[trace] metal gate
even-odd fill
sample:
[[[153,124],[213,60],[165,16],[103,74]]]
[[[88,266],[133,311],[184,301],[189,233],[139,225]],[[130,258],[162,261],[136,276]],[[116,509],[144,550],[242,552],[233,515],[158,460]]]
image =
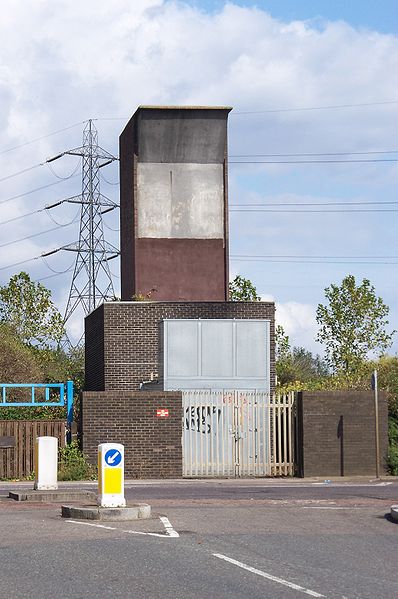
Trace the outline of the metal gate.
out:
[[[275,476],[292,475],[294,470],[293,441],[293,417],[294,393],[283,395],[272,395],[262,392],[235,390],[231,391],[215,390],[191,390],[182,392],[184,417],[183,428],[183,475],[188,477],[257,476]]]

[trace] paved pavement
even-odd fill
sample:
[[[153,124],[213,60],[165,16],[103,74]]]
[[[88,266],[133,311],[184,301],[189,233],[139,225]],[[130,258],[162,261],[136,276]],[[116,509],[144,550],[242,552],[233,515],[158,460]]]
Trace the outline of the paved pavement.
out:
[[[154,517],[147,521],[124,523],[85,523],[60,519],[60,506],[11,502],[4,497],[10,486],[0,482],[0,598],[36,598],[50,599],[154,598],[280,598],[319,597],[357,599],[398,599],[398,525],[387,517],[390,506],[398,501],[398,481],[373,481],[358,479],[346,482],[246,480],[194,481],[138,481],[127,484],[126,494],[129,500],[146,501],[153,506]]]

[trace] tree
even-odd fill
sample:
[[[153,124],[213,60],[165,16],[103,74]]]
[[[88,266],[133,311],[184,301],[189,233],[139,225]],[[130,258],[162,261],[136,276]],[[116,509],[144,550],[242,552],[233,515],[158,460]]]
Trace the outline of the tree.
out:
[[[60,343],[65,331],[62,317],[52,301],[51,296],[51,291],[41,284],[34,282],[25,271],[11,277],[8,286],[0,287],[0,322],[7,323],[25,344],[45,348]]]
[[[6,324],[0,323],[0,344],[1,348],[0,355],[0,381],[4,383],[35,383],[42,382],[43,378],[43,373],[39,362],[33,350],[22,343],[22,341],[16,337],[12,329]]]
[[[385,330],[388,324],[387,316],[389,312],[389,308],[380,297],[376,296],[374,287],[366,278],[357,286],[354,276],[349,275],[343,279],[341,286],[333,284],[325,289],[325,296],[328,301],[327,305],[318,304],[316,318],[320,328],[316,339],[325,345],[326,361],[335,373],[354,374],[371,352],[381,355],[391,346],[394,332],[389,333]]]
[[[257,293],[256,288],[250,280],[243,277],[238,274],[234,279],[229,285],[229,297],[230,301],[261,301],[261,297]]]
[[[311,352],[302,347],[293,347],[291,350],[289,338],[286,334],[282,326],[278,325],[276,328],[276,371],[279,385],[285,385],[297,381],[302,383],[328,376],[328,370],[326,365],[319,355],[314,356]]]

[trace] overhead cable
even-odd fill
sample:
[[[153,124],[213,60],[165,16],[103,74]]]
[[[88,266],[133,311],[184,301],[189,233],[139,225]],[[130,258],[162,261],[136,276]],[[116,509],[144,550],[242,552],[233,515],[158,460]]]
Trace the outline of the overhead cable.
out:
[[[59,180],[48,184],[28,191],[5,199],[0,201],[0,205],[6,203],[15,199],[18,199],[26,196],[36,192],[59,184],[63,182],[63,180]],[[74,177],[79,175],[75,174],[77,175],[73,175]]]
[[[17,145],[0,151],[0,155],[7,153],[20,148],[31,144],[62,132],[66,131],[75,127],[82,124],[82,122],[79,122],[61,129],[54,131],[42,136],[33,139],[22,143]]]
[[[344,260],[344,261],[327,260],[323,261],[315,260],[285,259],[251,258],[247,256],[245,257],[238,257],[232,256],[229,258],[233,261],[254,262],[261,262],[281,264],[281,263],[298,264],[321,264],[319,265],[327,264],[358,265],[397,265],[398,262],[392,261],[348,261]]]
[[[385,150],[383,151],[380,150],[376,151],[365,151],[355,152],[357,151],[349,152],[333,152],[311,153],[291,153],[269,154],[238,154],[234,155],[230,154],[229,157],[235,157],[233,158],[242,157],[240,158],[249,157],[298,157],[303,156],[307,157],[326,156],[338,156],[361,155],[388,154],[394,154],[398,153],[398,150]]]
[[[74,220],[64,225],[59,225],[55,227],[27,236],[14,240],[6,242],[2,244],[0,244],[0,248],[6,247],[17,243],[44,235],[48,233],[53,232],[61,228],[62,228],[70,226],[76,222],[76,218]]]
[[[239,115],[243,115],[262,114],[273,113],[296,112],[312,111],[321,110],[326,110],[341,109],[363,107],[377,106],[388,105],[394,105],[398,104],[398,100],[394,100],[390,101],[372,102],[351,104],[329,105],[322,106],[302,107],[296,107],[280,109],[266,109],[251,111],[233,111],[230,116]]]
[[[398,204],[398,201],[349,201],[347,202],[282,202],[278,203],[272,202],[268,203],[264,202],[260,203],[234,204],[230,204],[230,208],[252,208],[274,206],[330,206],[363,205],[392,205]]]
[[[244,208],[232,208],[228,211],[231,213],[235,212],[256,213],[262,212],[265,213],[294,213],[303,214],[318,213],[322,214],[331,213],[368,213],[375,212],[379,213],[398,212],[398,209],[390,209],[388,208],[384,209],[370,208],[342,209],[327,209],[323,210],[313,209],[307,209],[303,210],[295,209],[285,209],[279,210],[275,209],[259,208],[248,209]]]
[[[80,158],[72,171],[70,175],[65,176],[61,176],[57,174],[54,170],[53,166],[47,161],[46,162],[47,165],[52,174],[57,178],[62,180],[66,180],[72,178],[75,174],[77,171],[80,165]]]
[[[0,182],[10,179],[25,173],[33,170],[45,164],[45,162],[43,162],[31,166],[11,174],[4,177],[0,178]]]
[[[21,261],[5,266],[0,267],[0,271],[7,270],[8,270],[17,266],[19,266],[33,261],[36,260],[41,257],[40,255],[32,258]]]
[[[398,162],[398,158],[385,158],[381,159],[356,159],[338,160],[340,159],[332,160],[294,160],[286,161],[280,160],[268,161],[242,161],[228,160],[229,164],[295,164],[320,164],[363,163],[394,162]]]

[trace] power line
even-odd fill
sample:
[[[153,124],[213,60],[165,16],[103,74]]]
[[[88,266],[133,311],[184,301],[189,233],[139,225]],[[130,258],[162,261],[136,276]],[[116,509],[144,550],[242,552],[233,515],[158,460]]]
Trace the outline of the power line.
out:
[[[119,185],[120,181],[120,179],[116,182],[112,182],[106,179],[102,172],[100,174],[101,177],[107,184],[115,186],[115,185]]]
[[[398,262],[370,261],[344,261],[324,260],[326,261],[291,259],[281,259],[255,258],[253,259],[248,256],[244,257],[240,257],[230,256],[231,261],[261,262],[274,263],[279,264],[283,263],[296,264],[338,264],[345,265],[349,264],[364,265],[394,265],[398,264]]]
[[[28,191],[5,199],[0,201],[0,205],[6,203],[15,199],[18,199],[26,196],[36,192],[59,184],[63,182],[63,180],[59,180],[37,188]],[[75,174],[71,178],[79,175]]]
[[[230,213],[234,212],[257,213],[261,212],[266,213],[298,213],[305,214],[318,213],[322,214],[329,213],[372,213],[374,212],[379,213],[383,213],[398,212],[398,209],[387,209],[368,208],[346,209],[348,210],[340,209],[325,209],[327,210],[308,209],[304,210],[288,209],[279,210],[275,209],[260,208],[256,209],[235,208],[231,208]]]
[[[235,258],[246,258],[259,259],[280,258],[285,259],[283,258],[312,259],[376,259],[398,259],[398,255],[386,256],[376,256],[372,255],[364,256],[349,256],[343,255],[339,256],[331,255],[327,256],[321,255],[317,256],[317,255],[277,255],[274,254],[270,255],[256,255],[234,255]]]
[[[54,223],[62,227],[62,223],[57,222],[50,214],[49,210],[54,206],[46,206],[39,209],[11,218],[7,220],[3,221],[0,222],[0,226],[2,226],[22,219],[45,211]],[[58,201],[57,205],[61,204],[65,202],[68,202],[69,198],[68,198]],[[76,217],[75,215],[74,219],[74,221]]]
[[[7,153],[20,148],[31,144],[62,132],[66,131],[75,127],[82,124],[82,122],[79,122],[61,129],[54,131],[42,136],[33,139],[22,143],[17,145],[0,151],[0,155]]]
[[[5,221],[0,222],[0,226],[2,226],[22,219],[27,217],[41,212],[45,210],[45,208],[41,208],[41,209],[36,210],[19,216],[9,219]]]
[[[41,257],[40,255],[35,257],[21,261],[17,262],[13,264],[1,267],[0,266],[0,271],[7,270],[33,261],[36,260]]]
[[[252,111],[233,111],[230,116],[239,115],[243,115],[262,114],[273,113],[296,112],[308,111],[341,109],[350,108],[365,107],[387,105],[393,105],[398,104],[398,100],[394,100],[390,101],[374,102],[351,104],[331,105],[321,106],[305,107],[301,107],[278,109],[267,109]]]
[[[110,226],[104,222],[103,225],[104,223],[105,228],[106,228],[111,231],[115,232],[119,232],[120,230],[120,228],[114,228]]]
[[[74,263],[74,262],[66,269],[62,271],[58,271],[52,268],[49,264],[44,255],[41,256],[41,257],[43,261],[49,270],[51,270],[55,275],[59,275],[64,274],[71,271],[73,269]]]
[[[46,163],[49,169],[54,176],[59,179],[64,180],[70,179],[77,171],[80,165],[80,161],[79,159],[76,165],[70,175],[64,177],[57,174],[54,170],[52,166],[46,160]]]
[[[335,206],[342,205],[340,206],[357,205],[385,205],[398,204],[398,201],[349,201],[347,202],[307,202],[299,203],[301,202],[261,203],[233,204],[230,204],[230,208],[266,207],[271,206]]]
[[[16,173],[11,174],[6,176],[2,178],[0,178],[0,182],[10,179],[30,171],[35,169],[45,164],[45,162],[43,162],[31,166],[16,172]]]
[[[65,274],[67,272],[71,272],[69,271],[73,270],[73,265],[71,268],[61,273],[57,273],[45,276],[38,279],[36,280],[40,282],[41,281],[57,277],[61,275],[61,274]]]
[[[57,226],[28,236],[11,241],[0,244],[0,248],[6,247],[17,243],[44,235],[48,233],[53,232],[61,228],[67,227],[70,226],[75,223],[77,219],[76,218],[73,220],[66,224],[60,225]]]
[[[228,160],[229,164],[317,164],[360,163],[369,163],[392,162],[398,162],[398,158],[386,158],[382,159],[356,159],[338,160],[340,159],[332,160],[296,160],[284,161],[280,160],[270,161],[234,161]]]
[[[68,223],[63,224],[63,223],[58,222],[51,214],[50,209],[51,208],[47,207],[43,210],[46,210],[46,213],[48,216],[52,221],[53,222],[60,227],[65,226],[67,226]],[[73,218],[69,223],[70,224],[77,221],[78,216],[80,211],[80,209],[78,209],[78,210]],[[64,200],[59,203],[68,202],[68,199]]]
[[[230,154],[229,157],[235,157],[233,158],[242,157],[240,158],[247,157],[298,157],[303,156],[307,157],[326,156],[338,156],[361,155],[388,154],[394,154],[398,153],[398,150],[386,150],[382,151],[376,151],[344,152],[334,152],[312,153],[292,153],[270,154],[238,154],[234,155]]]

